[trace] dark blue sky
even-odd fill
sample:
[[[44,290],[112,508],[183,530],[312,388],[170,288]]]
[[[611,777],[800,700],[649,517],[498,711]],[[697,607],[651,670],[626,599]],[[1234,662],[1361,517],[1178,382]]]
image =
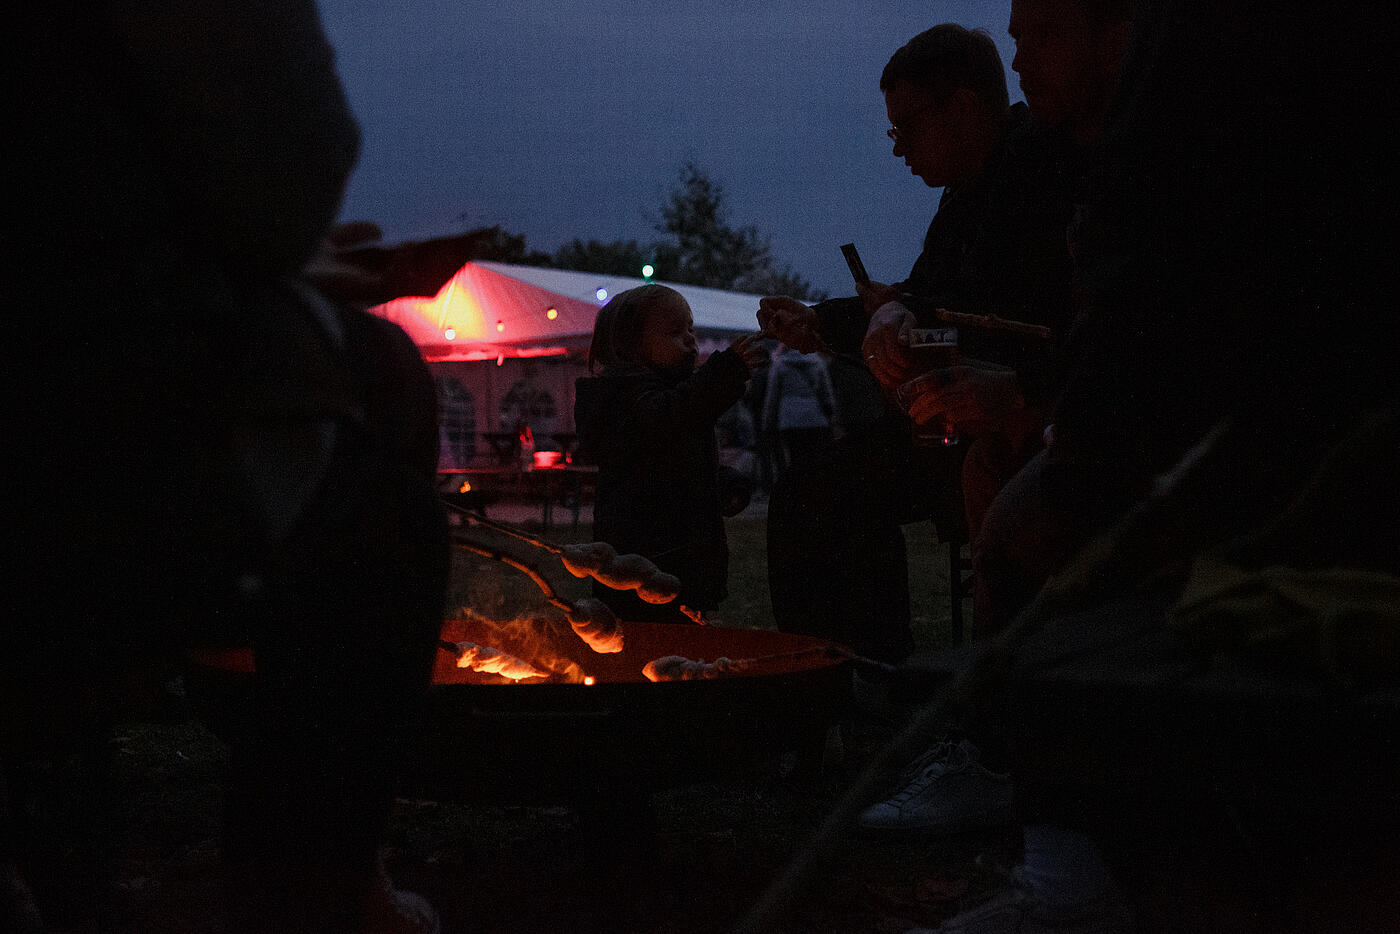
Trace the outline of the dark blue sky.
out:
[[[503,4],[438,0],[408,4],[366,0],[318,0],[343,81],[364,135],[361,159],[347,191],[342,218],[376,220],[390,242],[436,236],[497,224],[525,237],[530,248],[551,251],[571,239],[652,241],[659,208],[685,160],[693,161],[723,187],[731,225],[753,225],[769,237],[775,258],[832,295],[853,294],[838,245],[854,240],[874,278],[895,282],[908,274],[938,197],[891,155],[878,76],[892,52],[920,30],[944,21],[988,29],[1002,51],[1013,101],[1022,98],[1010,65],[1013,47],[1005,33],[1011,0],[869,3],[810,0],[757,4],[735,0],[655,0],[645,5],[615,0],[518,0]]]

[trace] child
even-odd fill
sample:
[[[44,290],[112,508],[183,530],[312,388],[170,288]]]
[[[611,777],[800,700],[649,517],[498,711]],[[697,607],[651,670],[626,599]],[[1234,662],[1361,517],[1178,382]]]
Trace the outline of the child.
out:
[[[749,373],[766,355],[759,334],[744,335],[696,369],[697,353],[691,310],[682,295],[665,286],[649,284],[618,294],[599,311],[589,353],[590,376],[577,380],[575,414],[581,457],[599,466],[594,538],[611,544],[620,553],[639,553],[682,581],[680,599],[660,606],[644,603],[632,591],[620,592],[597,585],[594,592],[626,620],[686,622],[678,607],[710,612],[727,594],[728,551],[723,523],[715,425],[720,415],[743,396]]]

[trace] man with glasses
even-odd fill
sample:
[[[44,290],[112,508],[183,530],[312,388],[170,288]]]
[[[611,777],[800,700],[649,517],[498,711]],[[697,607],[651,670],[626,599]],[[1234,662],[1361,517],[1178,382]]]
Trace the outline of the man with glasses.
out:
[[[799,341],[818,333],[827,344],[860,330],[861,358],[888,395],[920,371],[920,361],[907,345],[909,328],[939,324],[937,308],[968,312],[1048,327],[1057,337],[1067,329],[1073,306],[1069,233],[1080,183],[1111,101],[1130,28],[1125,0],[1015,0],[1009,30],[1018,47],[1014,64],[1029,104],[1007,109],[1002,84],[999,125],[988,118],[998,112],[994,82],[957,81],[928,63],[950,61],[946,48],[958,28],[938,27],[912,40],[892,58],[882,78],[894,154],[929,185],[945,189],[911,278],[892,287],[876,283],[862,289],[864,321],[853,320],[851,302],[808,309],[787,299],[766,299],[759,319]],[[910,413],[924,422],[941,419],[970,440],[960,476],[906,470],[889,496],[912,499],[918,484],[957,484],[977,562],[982,518],[998,491],[1041,447],[1057,362],[1053,343],[964,328],[959,339],[962,365],[949,368],[952,384],[934,395],[937,411],[921,396]],[[905,785],[861,815],[860,826],[869,833],[938,833],[999,822],[1010,815],[1011,783],[980,765],[975,746],[954,736],[916,761]],[[784,520],[770,505],[770,569]],[[868,487],[888,478],[871,470],[861,477]],[[784,625],[776,586],[773,600],[780,627]],[[978,634],[988,628],[975,612]],[[848,553],[872,553],[852,545]]]
[[[802,351],[824,348],[867,367],[870,393],[888,398],[914,366],[871,340],[885,328],[900,329],[888,312],[897,309],[936,324],[936,308],[1040,323],[1055,329],[1068,319],[1071,263],[1064,235],[1070,212],[1069,188],[1054,145],[1031,121],[1025,104],[1009,105],[1003,64],[989,35],[947,23],[920,33],[893,54],[881,77],[893,154],[929,186],[944,190],[910,277],[893,287],[872,282],[862,298],[837,299],[811,307],[785,297],[764,298],[758,317],[769,334]],[[915,447],[905,414],[887,401],[881,419],[843,438],[817,460],[798,465],[776,486],[769,504],[769,575],[775,618],[779,628],[837,638],[868,657],[899,663],[913,648],[903,523],[934,517],[942,536],[955,539],[965,520],[958,476],[966,445]],[[962,354],[1028,368],[1035,359],[1048,356],[1046,343],[991,332],[961,334]]]

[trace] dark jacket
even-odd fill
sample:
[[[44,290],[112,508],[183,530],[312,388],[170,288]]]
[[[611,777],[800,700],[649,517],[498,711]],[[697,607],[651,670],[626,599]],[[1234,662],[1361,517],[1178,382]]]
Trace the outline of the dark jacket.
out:
[[[739,355],[728,349],[714,354],[690,376],[675,376],[641,365],[617,365],[577,381],[575,415],[582,459],[599,467],[594,537],[612,545],[619,553],[639,553],[682,580],[680,603],[699,609],[713,609],[727,593],[728,552],[720,505],[715,424],[720,415],[742,397],[748,373]],[[613,591],[599,594],[617,607]]]
[[[907,295],[906,303],[923,325],[937,326],[936,308],[1045,325],[1060,334],[1068,325],[1072,314],[1073,265],[1066,235],[1073,209],[1073,164],[1068,145],[1030,122],[1024,103],[1010,109],[1002,143],[979,176],[965,183],[946,187],[926,234],[923,249],[906,280],[894,285]],[[962,355],[1010,366],[1018,371],[1028,395],[1038,400],[1048,391],[1049,374],[1054,363],[1052,346],[1042,340],[963,328],[959,335]],[[856,352],[865,334],[865,315],[852,313],[859,303],[832,303],[818,309],[826,342],[837,352]]]

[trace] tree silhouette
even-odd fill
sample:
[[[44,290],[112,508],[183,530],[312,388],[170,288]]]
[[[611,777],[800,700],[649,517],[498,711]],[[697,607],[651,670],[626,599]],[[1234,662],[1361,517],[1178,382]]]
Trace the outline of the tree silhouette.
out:
[[[728,222],[722,187],[693,163],[687,162],[683,166],[663,208],[656,230],[674,238],[656,245],[656,276],[671,281],[744,292],[788,294],[800,298],[811,298],[811,285],[786,267],[778,268],[773,258],[769,240],[753,226],[731,227]]]
[[[655,229],[667,237],[646,245],[633,240],[609,242],[575,239],[555,252],[547,264],[561,268],[612,275],[641,276],[644,263],[653,265],[652,278],[663,281],[760,294],[783,294],[805,299],[824,297],[788,268],[775,265],[768,239],[752,226],[732,227],[728,222],[722,187],[693,163],[685,162],[661,209]]]

